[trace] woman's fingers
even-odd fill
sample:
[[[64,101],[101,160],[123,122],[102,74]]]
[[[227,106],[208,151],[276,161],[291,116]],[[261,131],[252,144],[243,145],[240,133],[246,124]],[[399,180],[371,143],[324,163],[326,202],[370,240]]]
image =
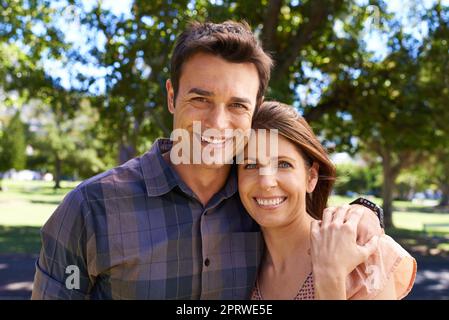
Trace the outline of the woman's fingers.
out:
[[[318,238],[320,234],[320,221],[316,220],[312,220],[311,225],[311,236],[312,240]]]
[[[361,210],[354,210],[344,224],[350,225],[352,230],[357,230],[358,224],[360,223],[361,219],[363,216],[363,211]]]
[[[329,207],[323,210],[322,220],[321,227],[328,227],[332,221],[334,212],[335,212],[337,208],[333,207]]]
[[[379,236],[374,236],[364,245],[358,247],[360,248],[364,258],[364,262],[370,256],[373,254],[374,254],[378,247],[379,240]]]
[[[345,206],[338,207],[336,211],[334,213],[332,222],[338,225],[340,225],[344,222],[346,215],[348,212],[350,208],[350,206],[348,205],[343,205]]]

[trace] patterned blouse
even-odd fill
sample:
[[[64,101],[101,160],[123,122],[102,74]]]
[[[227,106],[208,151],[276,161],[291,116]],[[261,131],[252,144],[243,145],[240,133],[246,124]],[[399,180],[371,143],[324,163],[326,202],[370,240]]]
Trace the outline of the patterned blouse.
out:
[[[397,295],[397,299],[403,299],[411,290],[415,280],[417,267],[415,259],[395,241],[384,233],[380,238],[378,248],[368,259],[349,274],[346,280],[346,295],[348,300],[368,300],[373,299],[382,291],[389,280],[393,278]],[[315,298],[315,293],[313,275],[314,274],[310,273],[294,298],[294,300],[311,300]],[[264,300],[257,280],[251,296],[251,300]]]
[[[314,274],[310,273],[299,290],[297,294],[293,299],[294,300],[315,300],[314,289],[313,275]],[[251,296],[251,300],[264,300],[260,291],[258,281],[256,281],[256,284],[254,288]]]

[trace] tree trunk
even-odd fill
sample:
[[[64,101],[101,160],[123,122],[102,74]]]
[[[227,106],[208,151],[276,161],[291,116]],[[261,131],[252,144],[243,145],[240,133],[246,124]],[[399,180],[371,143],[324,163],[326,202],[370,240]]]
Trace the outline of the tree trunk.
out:
[[[118,163],[120,165],[135,157],[137,152],[135,147],[133,145],[127,144],[123,142],[120,142],[119,148]]]
[[[3,181],[3,173],[0,172],[0,192],[3,191],[2,183]]]
[[[449,206],[449,184],[443,184],[440,186],[442,193],[442,198],[439,204],[439,206],[444,207]]]
[[[60,184],[61,180],[61,173],[62,161],[57,155],[55,158],[55,170],[54,183],[55,181],[54,189],[59,189],[61,188]]]
[[[382,162],[383,166],[383,175],[382,196],[383,202],[384,218],[385,228],[390,228],[394,227],[392,218],[393,208],[393,197],[394,185],[396,177],[393,171],[391,160],[391,156],[387,151],[383,158]]]

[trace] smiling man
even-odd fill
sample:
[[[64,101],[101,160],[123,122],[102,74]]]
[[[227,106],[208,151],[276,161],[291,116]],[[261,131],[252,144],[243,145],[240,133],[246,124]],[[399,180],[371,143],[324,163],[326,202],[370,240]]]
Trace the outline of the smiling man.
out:
[[[180,163],[174,160],[172,151],[179,142],[166,139],[158,139],[147,153],[82,183],[66,197],[42,229],[42,249],[37,264],[32,299],[248,299],[252,289],[263,250],[263,243],[259,228],[246,212],[238,195],[235,167],[224,161]],[[173,114],[173,128],[187,132],[187,139],[213,155],[221,154],[226,145],[233,138],[232,132],[250,130],[253,113],[262,101],[269,79],[272,60],[263,50],[246,24],[229,21],[219,24],[193,22],[178,38],[171,60],[171,79],[166,82],[168,110]],[[367,223],[365,234],[381,233],[378,223]],[[376,216],[366,208],[367,220],[376,221]],[[233,148],[227,158],[234,156],[237,148]],[[195,131],[195,123],[200,125],[200,129]],[[192,153],[186,159],[193,160]]]

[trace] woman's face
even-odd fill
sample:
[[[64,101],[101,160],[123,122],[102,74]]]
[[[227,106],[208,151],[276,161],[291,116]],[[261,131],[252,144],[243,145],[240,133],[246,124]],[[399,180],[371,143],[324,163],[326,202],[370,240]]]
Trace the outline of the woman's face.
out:
[[[254,220],[263,227],[267,228],[280,227],[288,225],[297,219],[301,219],[306,211],[306,192],[312,192],[315,187],[318,175],[317,164],[309,167],[295,145],[285,138],[279,135],[278,144],[278,156],[270,159],[268,156],[256,154],[256,164],[249,163],[249,159],[255,159],[251,156],[247,157],[248,149],[245,150],[245,160],[244,164],[240,164],[238,170],[239,192],[241,200],[246,209]],[[269,138],[257,133],[251,136],[249,143],[256,143],[252,139],[263,139],[269,144]],[[273,169],[277,160],[277,171]],[[259,169],[263,169],[262,175]]]

